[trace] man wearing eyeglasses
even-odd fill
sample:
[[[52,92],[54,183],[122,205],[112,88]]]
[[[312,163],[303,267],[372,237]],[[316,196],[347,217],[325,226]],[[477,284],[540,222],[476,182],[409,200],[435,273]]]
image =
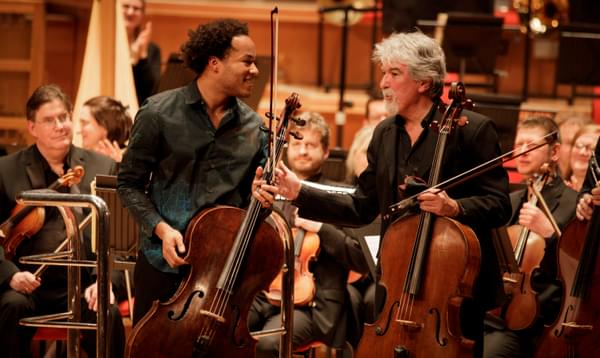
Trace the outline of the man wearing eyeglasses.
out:
[[[11,215],[16,204],[15,198],[22,191],[46,188],[77,165],[82,165],[86,172],[79,184],[58,188],[58,192],[90,194],[90,183],[97,174],[115,174],[116,168],[114,161],[108,157],[76,147],[72,143],[71,101],[57,85],[44,85],[35,90],[26,103],[27,128],[34,141],[33,145],[16,153],[0,158],[0,223],[4,223]],[[38,267],[19,263],[19,257],[54,252],[66,237],[64,221],[57,208],[46,207],[41,229],[21,242],[10,259],[6,258],[5,238],[1,239],[0,254],[0,326],[4,332],[0,335],[0,354],[4,357],[30,357],[30,345],[35,329],[18,325],[22,318],[67,311],[67,269],[63,267],[49,268],[37,277],[33,273]],[[97,305],[96,283],[91,284],[91,274],[82,269],[82,287],[88,287],[84,293],[86,300],[82,306],[82,318],[89,322],[95,320]],[[113,338],[112,356],[122,356],[124,344],[124,330],[118,309],[113,305],[110,330]],[[82,345],[90,357],[95,355],[95,331],[84,331]],[[73,209],[73,212],[80,221],[84,215],[81,210]],[[0,236],[10,237],[14,228],[0,234]],[[89,240],[84,240],[84,251],[89,252]]]

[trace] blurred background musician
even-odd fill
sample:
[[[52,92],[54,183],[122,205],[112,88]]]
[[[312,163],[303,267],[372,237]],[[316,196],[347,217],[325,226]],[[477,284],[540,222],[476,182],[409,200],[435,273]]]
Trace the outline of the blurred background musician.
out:
[[[565,181],[568,186],[579,192],[583,185],[589,165],[589,161],[592,153],[595,147],[595,144],[600,136],[600,125],[596,124],[588,124],[579,129],[573,138],[569,164],[566,173]]]
[[[130,50],[130,56],[132,65],[137,97],[140,107],[146,99],[154,93],[157,89],[160,78],[161,54],[159,46],[155,43],[151,41],[152,35],[152,23],[148,22],[144,23],[144,19],[146,4],[146,0],[121,0],[129,44]]]
[[[132,120],[130,116],[127,112],[127,108],[119,101],[108,96],[98,96],[90,99],[84,103],[80,112],[80,129],[82,140],[82,147],[86,149],[92,150],[109,157],[119,164],[120,162],[128,140],[132,124]]]
[[[569,165],[571,156],[571,150],[573,146],[574,137],[581,128],[587,124],[591,123],[591,117],[572,112],[559,112],[555,119],[559,127],[560,135],[560,148],[558,164],[561,175],[565,180],[568,178]]]

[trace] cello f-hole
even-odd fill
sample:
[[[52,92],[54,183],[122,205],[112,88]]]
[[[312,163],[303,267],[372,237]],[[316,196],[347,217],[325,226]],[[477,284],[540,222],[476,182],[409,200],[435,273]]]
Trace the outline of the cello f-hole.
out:
[[[446,337],[442,338],[441,335],[441,316],[439,310],[436,308],[431,308],[429,311],[430,314],[434,315],[435,322],[436,326],[436,342],[442,347],[446,346],[448,342],[448,340]]]
[[[191,303],[191,302],[195,297],[196,295],[199,299],[200,298],[204,297],[204,291],[200,290],[196,290],[191,293],[186,301],[182,310],[176,317],[175,315],[175,311],[169,311],[168,314],[168,318],[174,321],[177,321],[183,318],[187,312]]]
[[[399,306],[399,302],[398,301],[394,301],[394,302],[391,306],[388,312],[388,317],[386,321],[385,328],[386,329],[383,329],[379,326],[376,327],[375,331],[376,335],[381,336],[385,335],[389,329],[392,318],[392,316],[395,306]]]

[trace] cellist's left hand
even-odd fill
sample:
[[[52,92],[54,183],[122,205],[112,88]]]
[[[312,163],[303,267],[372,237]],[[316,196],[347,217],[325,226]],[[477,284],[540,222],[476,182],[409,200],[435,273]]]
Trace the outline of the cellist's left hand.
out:
[[[427,190],[418,196],[417,199],[420,204],[420,209],[424,211],[430,212],[436,215],[453,218],[459,215],[460,211],[459,205],[457,201],[449,197],[445,191],[439,191]]]

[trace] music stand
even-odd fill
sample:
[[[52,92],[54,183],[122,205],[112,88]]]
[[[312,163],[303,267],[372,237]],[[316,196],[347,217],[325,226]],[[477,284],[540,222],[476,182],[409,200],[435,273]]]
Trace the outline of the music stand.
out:
[[[557,86],[562,83],[571,85],[571,96],[568,98],[571,105],[575,96],[587,97],[597,97],[597,95],[580,93],[576,92],[576,86],[595,86],[600,85],[600,69],[597,64],[597,59],[600,58],[600,26],[596,24],[576,23],[561,28],[559,43],[559,51],[554,92],[555,97]]]
[[[442,46],[446,56],[446,64],[448,72],[458,72],[460,81],[464,82],[464,77],[466,73],[490,75],[494,78],[492,87],[497,91],[495,69],[497,56],[501,49],[501,43],[503,19],[492,15],[478,13],[450,12],[445,25]]]
[[[515,96],[476,93],[472,93],[467,96],[474,102],[473,111],[487,116],[492,119],[495,124],[498,135],[502,153],[505,153],[513,149],[515,136],[520,113],[521,97]]]

